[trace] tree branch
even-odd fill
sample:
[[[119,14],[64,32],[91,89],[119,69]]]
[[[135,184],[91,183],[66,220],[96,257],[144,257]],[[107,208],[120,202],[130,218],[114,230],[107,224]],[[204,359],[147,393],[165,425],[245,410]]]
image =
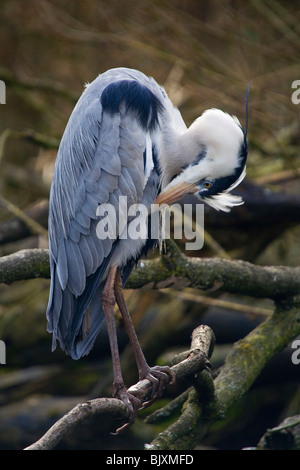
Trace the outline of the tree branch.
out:
[[[260,266],[240,260],[234,261],[215,258],[201,258],[189,257],[181,253],[173,242],[168,241],[168,253],[152,260],[141,260],[131,274],[127,284],[128,288],[136,289],[144,287],[150,288],[181,287],[194,287],[204,290],[219,289],[226,292],[247,295],[254,297],[277,299],[293,297],[299,295],[300,289],[300,267],[274,266]],[[48,250],[44,249],[25,250],[0,258],[0,283],[10,283],[14,281],[39,277],[50,278]]]
[[[26,448],[25,450],[46,450],[53,449],[63,438],[68,433],[78,424],[86,418],[98,414],[109,414],[112,419],[121,419],[126,422],[128,415],[128,410],[126,406],[122,401],[112,398],[98,398],[77,405],[59,420],[36,442]],[[192,336],[191,349],[185,353],[186,358],[179,363],[171,367],[177,380],[210,368],[209,358],[212,354],[214,343],[214,335],[212,331],[208,326],[202,325],[195,329]],[[146,379],[141,381],[129,388],[129,392],[133,393],[146,400],[151,388],[151,382]]]
[[[33,233],[29,226],[19,217],[15,217],[1,223],[0,230],[0,245],[16,241],[21,240],[32,235]],[[38,220],[40,225],[47,231],[48,213],[48,202],[42,201],[36,204],[23,211],[27,217],[28,216],[31,220]]]
[[[215,395],[210,391],[213,387],[212,378],[203,372],[198,376],[206,382],[208,391],[207,395],[212,400],[204,406],[199,403],[199,392],[193,388],[184,406],[181,417],[163,432],[159,434],[147,448],[153,450],[192,449],[203,439],[214,422],[223,418],[231,407],[240,400],[243,395],[247,392],[269,360],[280,351],[295,337],[300,333],[300,305],[288,302],[278,304],[273,314],[245,337],[234,345],[220,373],[214,381]]]
[[[22,90],[26,90],[41,91],[49,93],[53,93],[69,100],[72,102],[76,102],[78,98],[78,95],[74,93],[68,88],[64,85],[57,81],[52,80],[47,78],[42,79],[34,77],[25,77],[19,78],[14,75],[9,69],[2,67],[0,69],[0,78],[4,80],[7,86],[10,86]]]
[[[49,261],[49,251],[46,249],[29,249],[27,250],[22,250],[13,254],[0,258],[0,283],[4,283],[9,284],[15,281],[32,279],[35,278],[50,278]]]
[[[43,227],[40,223],[33,219],[27,214],[14,204],[2,196],[0,194],[0,205],[13,214],[19,219],[26,224],[32,234],[34,234],[41,235],[47,239],[48,239],[48,230]]]
[[[59,442],[77,425],[87,418],[96,415],[109,415],[111,419],[124,419],[127,415],[128,411],[126,405],[121,400],[113,398],[100,398],[92,400],[77,405],[59,420],[37,441],[23,450],[51,450],[56,447]]]
[[[254,297],[277,299],[298,295],[300,291],[300,267],[272,266],[260,266],[241,260],[232,261],[226,259],[189,257],[183,254],[172,240],[167,240],[167,254],[153,260],[139,261],[127,284],[127,288],[140,288],[147,285],[153,288],[174,287],[194,287],[205,290],[218,289],[231,293],[237,293]]]
[[[158,435],[149,448],[154,449],[189,449],[194,447],[206,434],[212,424],[222,416],[247,392],[269,360],[300,333],[300,269],[288,267],[267,267],[257,266],[247,262],[216,259],[203,259],[188,257],[182,254],[173,242],[168,241],[168,253],[154,260],[140,261],[130,277],[127,287],[134,288],[146,287],[157,288],[176,286],[193,286],[206,290],[216,288],[229,292],[245,294],[255,297],[268,297],[276,300],[276,310],[269,317],[243,339],[236,343],[228,356],[219,376],[213,382],[211,376],[204,370],[208,368],[207,358],[210,353],[208,345],[212,343],[212,337],[198,348],[200,354],[191,354],[179,364],[172,367],[177,379],[202,370],[184,405],[181,417],[165,431]],[[17,280],[39,277],[49,278],[49,250],[37,250],[24,250],[0,259],[0,282],[8,283]],[[33,444],[30,448],[48,448],[72,428],[74,424],[91,414],[109,412],[126,420],[128,410],[117,400],[97,399],[78,406],[68,414],[50,430],[45,442]],[[129,389],[130,391],[146,396],[149,391],[150,383],[145,379]],[[199,402],[199,392],[202,398]],[[205,355],[200,351],[205,350]]]

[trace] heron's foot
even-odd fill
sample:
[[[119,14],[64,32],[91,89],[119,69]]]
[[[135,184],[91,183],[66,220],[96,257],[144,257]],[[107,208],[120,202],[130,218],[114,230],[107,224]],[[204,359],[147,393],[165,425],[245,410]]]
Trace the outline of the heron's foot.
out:
[[[113,396],[121,400],[127,406],[129,414],[128,422],[116,430],[115,434],[119,434],[123,432],[127,428],[134,423],[136,419],[137,413],[142,404],[141,399],[131,393],[128,392],[124,384],[114,384],[114,391]]]
[[[143,409],[151,405],[155,400],[161,396],[166,385],[170,384],[171,385],[175,383],[175,374],[169,366],[155,366],[151,368],[149,367],[145,370],[140,372],[140,379],[148,379],[152,385],[152,389],[150,395],[149,400],[143,403]]]

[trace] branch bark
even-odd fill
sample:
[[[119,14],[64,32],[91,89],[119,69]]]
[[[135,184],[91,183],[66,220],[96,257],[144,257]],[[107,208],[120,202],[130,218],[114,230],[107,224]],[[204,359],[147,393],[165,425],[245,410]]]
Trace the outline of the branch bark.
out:
[[[132,272],[126,287],[134,289],[143,288],[154,288],[158,289],[168,287],[180,288],[185,287],[194,287],[204,290],[214,290],[219,289],[227,292],[277,300],[299,295],[300,289],[300,267],[272,266],[260,266],[240,260],[236,261],[214,258],[201,258],[189,257],[181,253],[173,242],[168,241],[168,253],[152,260],[141,260]],[[50,278],[49,263],[49,252],[45,249],[25,250],[0,258],[0,283],[10,283],[14,281],[39,277]]]
[[[101,414],[109,415],[111,419],[122,419],[125,423],[128,416],[128,411],[126,406],[122,401],[112,398],[98,398],[77,405],[59,420],[36,442],[29,446],[23,450],[49,450],[54,448],[63,438],[68,433],[78,424],[88,417]],[[171,367],[177,380],[187,377],[200,371],[210,369],[209,357],[211,356],[214,344],[214,335],[209,326],[201,325],[193,331],[191,349],[185,353],[186,357],[179,363]],[[149,380],[145,379],[130,387],[129,392],[136,394],[146,400],[152,385]]]
[[[274,313],[242,340],[235,344],[220,374],[213,384],[210,376],[204,371],[197,375],[201,383],[200,389],[208,391],[203,395],[210,398],[209,404],[199,405],[199,395],[197,387],[190,392],[181,416],[173,425],[155,439],[150,447],[154,449],[191,449],[205,436],[212,423],[224,415],[248,390],[271,357],[286,346],[300,331],[300,305],[299,301],[300,283],[300,268],[282,267],[267,267],[257,266],[247,262],[221,259],[204,259],[188,257],[182,254],[173,242],[168,241],[168,252],[160,257],[153,260],[140,261],[130,277],[127,286],[131,288],[154,288],[191,286],[200,288],[204,290],[213,289],[259,297],[268,297],[274,299],[277,305]],[[17,280],[41,277],[49,278],[49,250],[24,250],[0,259],[0,282],[9,283]],[[73,420],[81,420],[88,413],[102,413],[106,408],[102,402],[91,400],[86,406],[80,407],[66,419],[66,425],[63,418],[62,427],[68,429],[68,421],[73,426]],[[131,389],[134,393],[147,392],[148,383],[139,383]],[[187,363],[183,362],[183,375],[189,372],[186,365],[194,362],[193,356],[190,356]],[[122,411],[118,402],[115,412],[126,417],[126,411]],[[173,366],[176,371],[176,376],[180,377],[182,367]],[[115,402],[105,402],[114,407]],[[195,364],[200,364],[197,357]],[[215,396],[213,391],[215,386]]]
[[[49,251],[46,249],[29,249],[27,250],[22,250],[13,254],[0,258],[0,283],[4,283],[9,284],[15,281],[32,279],[35,278],[50,278],[49,259]]]
[[[130,277],[127,288],[140,288],[146,285],[153,288],[174,287],[194,287],[205,290],[218,289],[231,293],[237,293],[254,297],[277,299],[298,295],[300,291],[300,267],[272,266],[260,266],[241,260],[232,261],[226,259],[189,257],[181,253],[177,246],[171,239],[167,241],[167,254],[152,260],[140,261]]]

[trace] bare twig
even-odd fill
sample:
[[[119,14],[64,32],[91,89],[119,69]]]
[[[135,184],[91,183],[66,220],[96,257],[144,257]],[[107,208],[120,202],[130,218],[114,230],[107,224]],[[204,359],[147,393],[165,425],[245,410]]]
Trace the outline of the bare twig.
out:
[[[271,314],[272,310],[270,309],[258,307],[251,305],[242,304],[240,303],[222,299],[213,298],[206,296],[183,291],[177,291],[170,289],[164,289],[162,292],[169,295],[171,294],[182,300],[194,302],[205,305],[209,307],[218,307],[223,309],[227,309],[231,311],[235,311],[244,313],[253,316],[264,317]]]
[[[41,91],[43,92],[52,93],[69,100],[70,101],[75,103],[78,98],[78,96],[74,93],[67,87],[61,83],[47,78],[25,77],[20,78],[15,76],[10,70],[4,67],[0,67],[0,77],[4,80],[7,85],[18,89],[25,90]]]
[[[0,205],[13,214],[25,223],[28,227],[32,233],[32,234],[41,235],[48,239],[48,232],[40,223],[33,219],[29,216],[17,206],[0,195]]]
[[[9,138],[18,139],[23,139],[32,142],[41,147],[47,149],[58,149],[59,145],[59,140],[53,137],[49,137],[49,136],[38,132],[32,129],[26,129],[19,131],[14,129],[6,128],[2,133],[0,137],[0,155],[3,155],[3,150],[6,143]]]
[[[25,450],[46,450],[53,449],[63,438],[68,433],[78,424],[86,418],[98,414],[107,414],[116,419],[126,420],[128,416],[128,411],[126,406],[122,401],[112,398],[99,398],[77,405],[59,420],[36,442],[26,448]],[[191,349],[186,354],[186,359],[171,367],[175,375],[177,380],[210,368],[209,359],[213,349],[214,341],[214,334],[208,326],[202,325],[194,330],[192,337]],[[145,400],[149,393],[151,386],[150,381],[146,379],[141,381],[129,388],[130,393],[137,394]]]
[[[25,223],[19,217],[15,217],[1,223],[0,230],[0,245],[16,241],[21,240],[32,235],[32,232],[26,223]],[[48,218],[48,201],[44,200],[31,206],[24,210],[24,214],[30,218],[30,220],[38,221],[39,225],[45,228],[45,233],[47,232]]]

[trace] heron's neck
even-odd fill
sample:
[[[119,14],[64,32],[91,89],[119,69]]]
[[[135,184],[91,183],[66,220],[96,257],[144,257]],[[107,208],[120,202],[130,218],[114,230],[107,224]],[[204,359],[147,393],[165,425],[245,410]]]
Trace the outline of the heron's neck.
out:
[[[192,132],[191,128],[179,131],[174,128],[169,128],[167,132],[163,133],[161,144],[161,156],[160,160],[162,172],[162,188],[166,187],[175,176],[181,173],[183,168],[194,161],[196,155],[199,150],[199,146],[192,137]]]

